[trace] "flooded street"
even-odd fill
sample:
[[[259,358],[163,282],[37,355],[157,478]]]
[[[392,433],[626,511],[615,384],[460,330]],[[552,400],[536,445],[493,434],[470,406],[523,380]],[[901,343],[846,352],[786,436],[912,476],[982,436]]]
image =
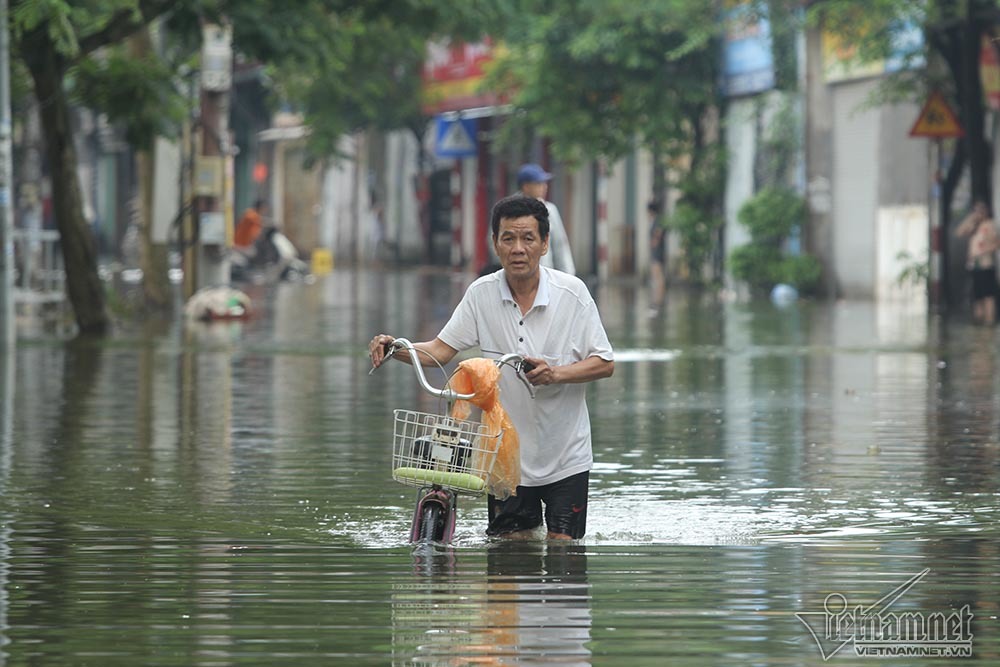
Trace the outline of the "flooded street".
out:
[[[668,292],[665,308],[653,314],[645,288],[609,287],[596,294],[617,359],[615,376],[589,387],[595,456],[587,536],[580,544],[498,543],[485,539],[486,501],[462,498],[454,546],[416,552],[406,544],[414,493],[390,480],[393,408],[439,411],[437,400],[421,393],[411,369],[394,363],[370,377],[365,345],[380,330],[420,341],[435,336],[464,290],[468,276],[429,272],[343,272],[307,284],[250,290],[261,312],[247,323],[136,325],[99,344],[24,338],[0,371],[0,665],[466,665],[813,665],[835,652],[837,664],[873,664],[871,638],[843,619],[900,614],[933,625],[933,617],[968,619],[934,641],[922,632],[884,645],[972,649],[965,666],[1000,662],[1000,336],[996,330],[866,303],[733,304],[709,295]],[[907,657],[893,664],[934,665],[951,662],[941,655]]]

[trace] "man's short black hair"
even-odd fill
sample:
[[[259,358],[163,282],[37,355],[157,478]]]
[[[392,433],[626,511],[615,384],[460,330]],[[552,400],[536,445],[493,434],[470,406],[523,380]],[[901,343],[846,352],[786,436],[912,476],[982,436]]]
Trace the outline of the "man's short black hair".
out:
[[[529,216],[535,217],[538,221],[539,232],[542,239],[548,238],[550,229],[548,210],[544,203],[536,198],[517,193],[499,200],[493,207],[491,217],[492,237],[497,240],[501,219],[514,219]]]

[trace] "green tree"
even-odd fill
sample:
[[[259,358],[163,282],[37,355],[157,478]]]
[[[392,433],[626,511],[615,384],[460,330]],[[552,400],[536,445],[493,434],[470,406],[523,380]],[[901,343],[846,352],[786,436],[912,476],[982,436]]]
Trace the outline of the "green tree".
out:
[[[411,129],[419,138],[427,122],[421,107],[421,76],[428,40],[439,37],[479,40],[488,26],[498,23],[498,3],[487,0],[409,0],[354,2],[315,2],[293,3],[266,0],[268,20],[261,20],[260,1],[255,2],[232,2],[229,15],[234,24],[234,39],[240,52],[267,65],[275,96],[303,111],[311,131],[310,150],[316,158],[335,154],[340,136],[361,129]]]
[[[806,294],[814,291],[819,284],[820,274],[820,263],[812,256],[805,254],[790,256],[785,253],[783,247],[787,238],[805,219],[806,207],[804,198],[786,187],[767,187],[745,202],[738,212],[738,219],[748,230],[751,236],[751,242],[734,249],[730,257],[730,269],[734,277],[745,282],[755,291],[768,291],[777,283],[790,284]]]
[[[555,156],[571,162],[586,159],[617,159],[641,144],[653,153],[657,168],[655,199],[662,200],[666,175],[671,173],[686,205],[683,220],[690,222],[684,244],[689,257],[705,256],[701,249],[712,241],[718,223],[724,162],[717,133],[722,104],[718,83],[720,25],[717,3],[663,0],[638,3],[631,0],[582,0],[565,3],[526,0],[516,4],[517,10],[505,19],[502,36],[506,50],[491,77],[493,88],[510,92],[511,101],[519,110],[504,127],[508,141],[530,128],[550,140]]]
[[[81,193],[76,171],[77,163],[66,78],[69,71],[102,47],[119,42],[177,3],[170,0],[123,0],[68,3],[56,0],[13,0],[11,4],[12,32],[16,51],[29,72],[35,96],[38,100],[52,187],[53,213],[60,236],[66,274],[66,289],[81,335],[104,334],[109,324],[103,286],[97,272],[96,251],[91,231],[83,214]]]
[[[233,24],[235,49],[273,69],[279,94],[304,109],[313,123],[316,151],[328,151],[342,132],[373,124],[382,128],[418,127],[417,85],[425,40],[432,35],[452,34],[478,36],[478,26],[496,15],[492,4],[483,0],[442,2],[435,0],[305,0],[301,2],[270,0],[11,0],[11,22],[15,51],[29,73],[38,100],[52,187],[53,212],[61,239],[68,297],[82,335],[103,334],[109,326],[104,290],[98,274],[95,243],[83,213],[70,111],[73,102],[95,107],[125,127],[128,140],[141,154],[158,134],[169,134],[176,126],[179,97],[172,87],[178,63],[198,52],[201,21],[226,18]],[[172,48],[166,59],[139,42],[126,46],[124,41],[161,16],[165,20]]]
[[[109,121],[122,127],[125,138],[135,152],[136,173],[139,193],[136,219],[139,233],[139,260],[143,275],[143,291],[146,309],[167,310],[172,302],[168,272],[169,262],[166,248],[153,243],[152,232],[154,176],[155,171],[153,150],[157,136],[174,137],[189,111],[187,99],[177,90],[175,82],[178,63],[171,52],[157,53],[148,27],[137,30],[120,45],[104,48],[99,57],[84,59],[70,71],[70,92],[74,102],[105,114]]]

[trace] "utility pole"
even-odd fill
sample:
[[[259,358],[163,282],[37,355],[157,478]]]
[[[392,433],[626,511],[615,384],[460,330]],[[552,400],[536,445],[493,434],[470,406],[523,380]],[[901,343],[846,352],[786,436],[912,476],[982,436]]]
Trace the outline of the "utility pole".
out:
[[[230,90],[232,81],[232,65],[231,28],[225,24],[204,24],[203,32],[200,109],[200,147],[195,161],[196,169],[195,194],[197,198],[197,288],[229,284],[229,263],[227,254],[232,232],[228,214],[232,212],[228,199],[232,194],[228,185],[227,168],[232,152],[228,123]]]
[[[13,299],[13,254],[12,173],[11,143],[12,127],[10,91],[10,53],[8,10],[8,0],[0,0],[0,347],[12,346],[16,341],[16,330]]]
[[[197,291],[197,252],[195,231],[195,218],[197,214],[193,206],[194,198],[193,190],[197,145],[195,134],[199,117],[193,114],[183,126],[181,141],[181,176],[179,184],[180,195],[178,208],[181,215],[180,242],[181,240],[183,274],[182,293],[184,303]],[[188,100],[194,101],[196,93],[196,84],[193,78],[189,83]]]

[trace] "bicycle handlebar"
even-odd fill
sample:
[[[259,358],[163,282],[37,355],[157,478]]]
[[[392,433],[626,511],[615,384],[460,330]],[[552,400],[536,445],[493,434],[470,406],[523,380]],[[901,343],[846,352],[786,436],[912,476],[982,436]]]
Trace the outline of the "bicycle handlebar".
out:
[[[432,395],[448,400],[470,400],[475,394],[462,394],[448,388],[439,389],[432,386],[426,378],[421,361],[418,355],[419,350],[406,338],[396,338],[386,346],[386,358],[391,357],[397,350],[406,350],[409,356],[418,378],[419,382],[423,389]],[[511,365],[518,374],[520,379],[525,383],[533,397],[530,384],[523,378],[523,373],[531,370],[531,365],[525,361],[523,357],[516,353],[508,353],[493,361],[498,366]]]

